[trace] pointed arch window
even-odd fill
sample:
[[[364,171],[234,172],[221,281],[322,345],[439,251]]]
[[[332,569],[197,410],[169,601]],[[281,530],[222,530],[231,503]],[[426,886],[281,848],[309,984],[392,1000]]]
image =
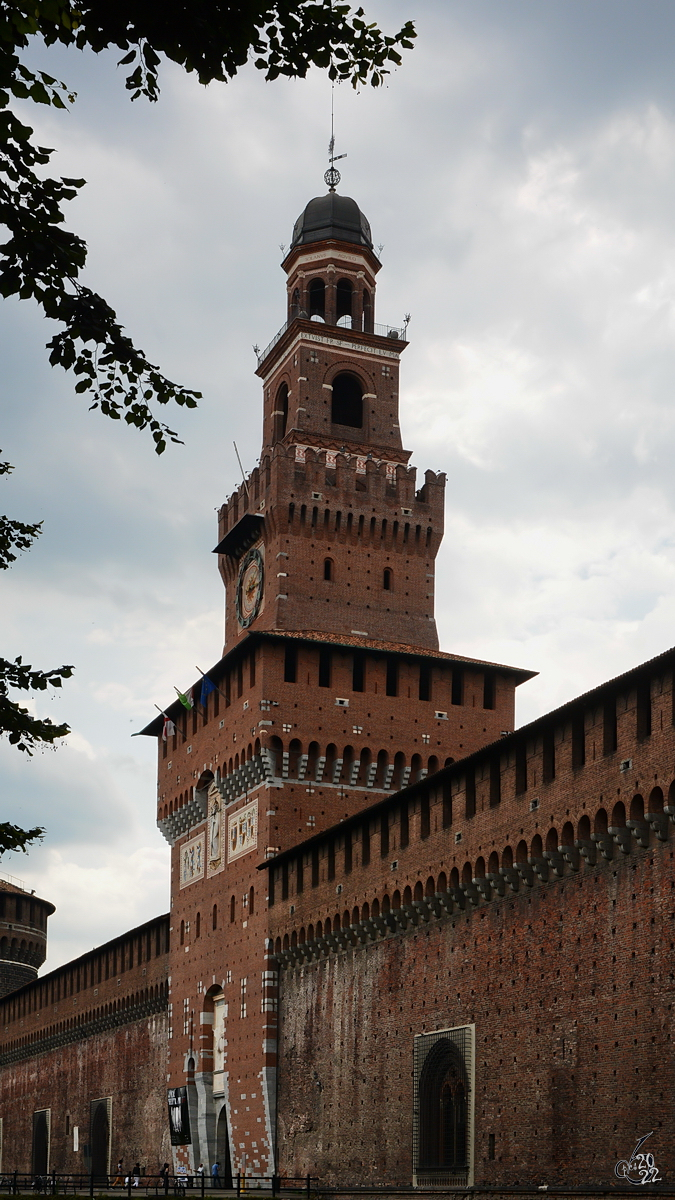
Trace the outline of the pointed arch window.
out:
[[[415,1172],[419,1181],[437,1179],[449,1184],[451,1179],[461,1186],[468,1179],[471,1150],[471,1109],[470,1100],[473,1057],[473,1030],[471,1026],[415,1037]]]

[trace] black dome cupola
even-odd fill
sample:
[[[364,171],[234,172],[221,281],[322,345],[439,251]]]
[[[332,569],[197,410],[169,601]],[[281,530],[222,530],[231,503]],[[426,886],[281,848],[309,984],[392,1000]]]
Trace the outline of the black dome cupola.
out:
[[[324,196],[315,198],[311,200],[295,223],[291,245],[291,249],[310,243],[333,240],[365,246],[372,251],[373,247],[370,224],[355,201],[351,197],[342,196],[331,190]]]

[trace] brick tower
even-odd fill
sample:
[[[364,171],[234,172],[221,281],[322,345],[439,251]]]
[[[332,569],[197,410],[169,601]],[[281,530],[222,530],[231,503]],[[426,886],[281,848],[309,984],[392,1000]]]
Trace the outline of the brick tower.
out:
[[[159,739],[158,824],[172,846],[171,997],[167,1084],[175,1118],[176,1157],[194,1168],[220,1161],[221,1173],[271,1174],[275,1168],[276,984],[262,862],[513,729],[515,687],[532,673],[440,652],[434,618],[434,563],[443,532],[444,476],[428,471],[419,490],[399,430],[399,361],[406,344],[406,329],[375,322],[376,277],[379,271],[368,222],[354,201],[333,191],[310,202],[297,222],[283,267],[287,276],[287,320],[257,362],[264,395],[263,447],[259,464],[219,511],[218,563],[226,588],[225,644],[222,657],[193,688],[194,706],[189,713],[176,702],[166,710],[177,730],[165,740],[160,717],[143,730]],[[323,866],[311,853],[299,856],[294,891],[316,885]],[[288,896],[287,878],[278,900]]]
[[[46,957],[47,919],[55,910],[54,905],[41,899],[9,880],[0,878],[0,998],[35,980],[40,966],[44,963]]]

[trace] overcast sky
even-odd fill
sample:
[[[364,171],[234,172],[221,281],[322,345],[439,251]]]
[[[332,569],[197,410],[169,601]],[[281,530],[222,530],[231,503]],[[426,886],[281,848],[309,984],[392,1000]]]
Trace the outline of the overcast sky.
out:
[[[414,465],[448,472],[446,531],[437,571],[437,614],[442,648],[538,670],[539,677],[518,690],[518,725],[672,645],[675,636],[675,7],[669,0],[367,0],[366,11],[390,31],[413,16],[420,37],[385,90],[335,93],[337,151],[347,153],[340,190],[359,201],[382,248],[378,320],[395,323],[412,313],[401,387],[402,432]],[[322,192],[330,118],[330,85],[318,71],[304,82],[267,84],[251,66],[231,84],[204,89],[174,66],[162,67],[160,103],[129,102],[115,58],[33,48],[30,59],[79,91],[69,113],[30,110],[40,143],[58,148],[52,172],[86,178],[88,186],[68,210],[68,226],[89,240],[88,283],[107,297],[136,341],[169,376],[204,393],[198,412],[170,414],[186,443],[156,459],[149,438],[90,413],[67,375],[49,368],[43,347],[53,331],[28,302],[1,304],[2,454],[17,468],[1,485],[0,510],[25,521],[45,519],[40,542],[2,580],[2,652],[46,668],[70,661],[78,668],[57,699],[39,697],[35,711],[73,725],[67,745],[29,760],[0,743],[0,792],[5,819],[48,827],[46,842],[27,856],[7,855],[1,865],[54,903],[48,965],[53,966],[168,908],[168,848],[154,825],[156,744],[130,734],[220,654],[223,640],[223,592],[214,555],[215,509],[238,483],[233,438],[249,471],[260,449],[261,397],[252,344],[265,345],[285,319],[281,249],[306,201]]]

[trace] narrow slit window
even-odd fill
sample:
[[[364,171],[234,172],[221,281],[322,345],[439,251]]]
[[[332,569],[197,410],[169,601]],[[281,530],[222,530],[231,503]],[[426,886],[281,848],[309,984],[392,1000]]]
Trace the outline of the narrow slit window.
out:
[[[297,675],[297,647],[293,645],[288,645],[285,647],[284,666],[284,682],[295,683]]]
[[[475,815],[476,807],[476,791],[475,768],[472,767],[467,770],[465,786],[465,814],[467,818],[471,818]]]
[[[431,698],[431,672],[429,664],[425,663],[420,665],[419,674],[419,701],[429,701]]]
[[[574,769],[585,766],[585,728],[584,711],[575,714],[572,720],[572,765]]]
[[[605,702],[603,708],[603,751],[604,755],[609,755],[615,752],[617,748],[617,723],[616,700],[615,696],[611,696]]]
[[[331,653],[329,649],[324,647],[319,650],[319,675],[318,682],[320,687],[329,688],[331,685]]]

